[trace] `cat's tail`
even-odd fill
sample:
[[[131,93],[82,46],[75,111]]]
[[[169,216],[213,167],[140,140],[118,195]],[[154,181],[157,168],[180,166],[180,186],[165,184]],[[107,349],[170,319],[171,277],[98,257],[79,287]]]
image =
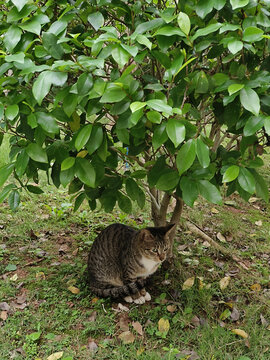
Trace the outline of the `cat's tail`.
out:
[[[98,288],[97,286],[91,285],[90,286],[91,289],[97,296],[102,297],[106,297],[119,298],[129,296],[138,293],[145,285],[145,280],[141,279],[138,280],[121,286],[106,288]]]

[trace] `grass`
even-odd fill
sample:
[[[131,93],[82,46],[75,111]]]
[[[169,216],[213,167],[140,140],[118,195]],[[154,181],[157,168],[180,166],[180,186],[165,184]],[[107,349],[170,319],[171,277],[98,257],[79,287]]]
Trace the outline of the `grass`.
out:
[[[11,212],[5,202],[0,209],[0,273],[2,277],[0,284],[0,302],[5,302],[11,307],[8,312],[2,311],[0,323],[0,359],[40,359],[44,360],[54,353],[63,351],[62,360],[107,359],[154,359],[251,360],[266,360],[270,358],[269,338],[270,332],[270,285],[269,281],[270,243],[269,206],[257,199],[247,204],[235,195],[230,198],[234,205],[214,206],[199,200],[193,209],[185,209],[184,215],[197,224],[209,235],[217,241],[216,235],[220,232],[226,239],[223,245],[239,256],[248,269],[244,269],[231,259],[225,258],[206,243],[187,229],[184,221],[175,243],[175,262],[168,270],[160,269],[152,278],[149,285],[152,301],[144,305],[128,305],[127,311],[119,310],[119,304],[108,299],[99,299],[89,291],[85,283],[85,271],[88,251],[97,233],[109,224],[118,221],[135,226],[147,226],[149,222],[147,213],[137,213],[132,217],[116,211],[112,214],[90,211],[84,207],[74,214],[66,191],[47,185],[45,193],[39,196],[22,194],[22,204],[16,212]],[[131,342],[126,344],[118,336],[127,330],[132,333]],[[194,285],[186,290],[182,290],[183,283],[190,277],[196,277]],[[246,339],[233,333],[232,329],[242,329],[249,335]],[[220,280],[230,275],[230,283],[221,291]],[[133,326],[137,321],[142,327],[143,335],[139,334]],[[160,318],[168,324],[167,331],[160,329]],[[70,291],[70,285],[81,291],[77,295]],[[264,173],[269,172],[269,162],[265,163]]]

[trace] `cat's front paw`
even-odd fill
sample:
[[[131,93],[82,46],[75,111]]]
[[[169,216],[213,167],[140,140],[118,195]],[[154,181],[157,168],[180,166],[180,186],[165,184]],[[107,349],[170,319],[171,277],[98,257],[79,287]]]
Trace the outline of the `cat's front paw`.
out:
[[[147,291],[146,294],[144,296],[145,301],[150,301],[151,300],[151,296]]]
[[[142,296],[136,299],[134,299],[134,303],[139,304],[144,304],[145,302],[145,298],[146,297]]]
[[[128,303],[132,303],[133,301],[133,300],[131,296],[127,296],[123,299]]]

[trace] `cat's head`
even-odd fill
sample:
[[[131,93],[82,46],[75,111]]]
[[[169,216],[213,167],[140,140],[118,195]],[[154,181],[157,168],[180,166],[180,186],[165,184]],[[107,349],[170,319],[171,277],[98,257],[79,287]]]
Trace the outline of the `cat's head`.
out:
[[[149,259],[153,260],[157,262],[163,262],[166,258],[167,254],[170,244],[169,235],[173,228],[174,228],[175,224],[171,224],[163,227],[149,227],[142,229],[139,233],[139,238],[140,248],[142,255]]]

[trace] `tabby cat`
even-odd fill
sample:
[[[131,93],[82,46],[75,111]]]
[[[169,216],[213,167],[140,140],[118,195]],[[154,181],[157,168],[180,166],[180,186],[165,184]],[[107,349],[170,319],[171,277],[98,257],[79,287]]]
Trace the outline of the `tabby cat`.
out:
[[[167,251],[170,245],[169,234],[175,224],[162,227],[150,227],[140,230],[121,224],[116,223],[109,226],[100,233],[95,240],[91,248],[88,259],[88,272],[90,287],[94,293],[101,297],[110,297],[114,298],[123,297],[126,302],[133,302],[140,304],[151,300],[151,296],[144,288],[147,277],[155,272],[161,263],[166,259]]]

